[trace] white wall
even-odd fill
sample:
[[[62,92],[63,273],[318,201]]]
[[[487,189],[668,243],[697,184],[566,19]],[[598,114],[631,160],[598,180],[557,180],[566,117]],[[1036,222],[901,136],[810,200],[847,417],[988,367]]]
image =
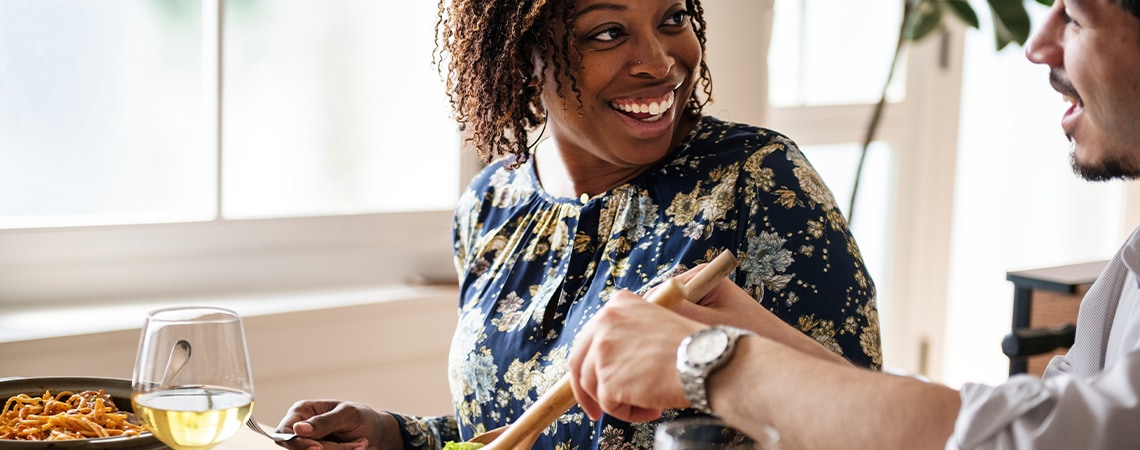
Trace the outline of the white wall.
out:
[[[703,2],[708,39],[706,60],[712,73],[714,102],[705,108],[704,113],[726,120],[763,126],[767,123],[768,99],[768,58],[774,14],[774,0],[717,0]]]

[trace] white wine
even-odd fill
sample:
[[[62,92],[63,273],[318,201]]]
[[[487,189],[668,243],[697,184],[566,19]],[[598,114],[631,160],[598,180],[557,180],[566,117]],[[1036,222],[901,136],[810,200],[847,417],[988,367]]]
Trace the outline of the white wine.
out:
[[[146,427],[161,441],[175,450],[206,450],[231,437],[239,430],[249,415],[252,407],[252,396],[248,393],[224,388],[197,386],[178,386],[135,394],[131,397],[135,413]]]

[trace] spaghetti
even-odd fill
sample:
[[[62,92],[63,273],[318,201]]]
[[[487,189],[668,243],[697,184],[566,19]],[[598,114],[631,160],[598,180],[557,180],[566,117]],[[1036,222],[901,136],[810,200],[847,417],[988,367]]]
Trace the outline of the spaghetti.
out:
[[[128,421],[130,414],[117,408],[109,395],[100,391],[84,391],[77,394],[69,391],[63,391],[53,397],[49,390],[39,397],[20,394],[9,398],[0,414],[0,439],[17,440],[67,440],[122,436],[138,436],[146,430],[143,426]]]

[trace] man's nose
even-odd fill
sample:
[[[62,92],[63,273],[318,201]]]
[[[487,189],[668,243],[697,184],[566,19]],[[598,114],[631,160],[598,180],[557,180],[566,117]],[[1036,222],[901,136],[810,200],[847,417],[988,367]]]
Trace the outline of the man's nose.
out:
[[[1059,66],[1062,62],[1062,50],[1059,42],[1064,29],[1065,21],[1061,7],[1060,2],[1055,2],[1040,29],[1029,38],[1025,45],[1025,54],[1028,60],[1034,63],[1052,66]]]

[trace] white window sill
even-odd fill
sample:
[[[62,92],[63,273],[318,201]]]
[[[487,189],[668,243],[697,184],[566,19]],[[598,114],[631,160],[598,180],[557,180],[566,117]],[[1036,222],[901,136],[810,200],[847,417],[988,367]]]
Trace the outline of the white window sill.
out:
[[[243,317],[269,315],[375,303],[409,301],[443,295],[454,296],[455,286],[376,286],[333,290],[272,292],[156,299],[143,301],[101,303],[96,301],[83,305],[21,308],[4,311],[0,316],[0,343],[6,343],[92,334],[137,329],[142,326],[149,311],[165,307],[190,305],[223,307],[233,310]]]

